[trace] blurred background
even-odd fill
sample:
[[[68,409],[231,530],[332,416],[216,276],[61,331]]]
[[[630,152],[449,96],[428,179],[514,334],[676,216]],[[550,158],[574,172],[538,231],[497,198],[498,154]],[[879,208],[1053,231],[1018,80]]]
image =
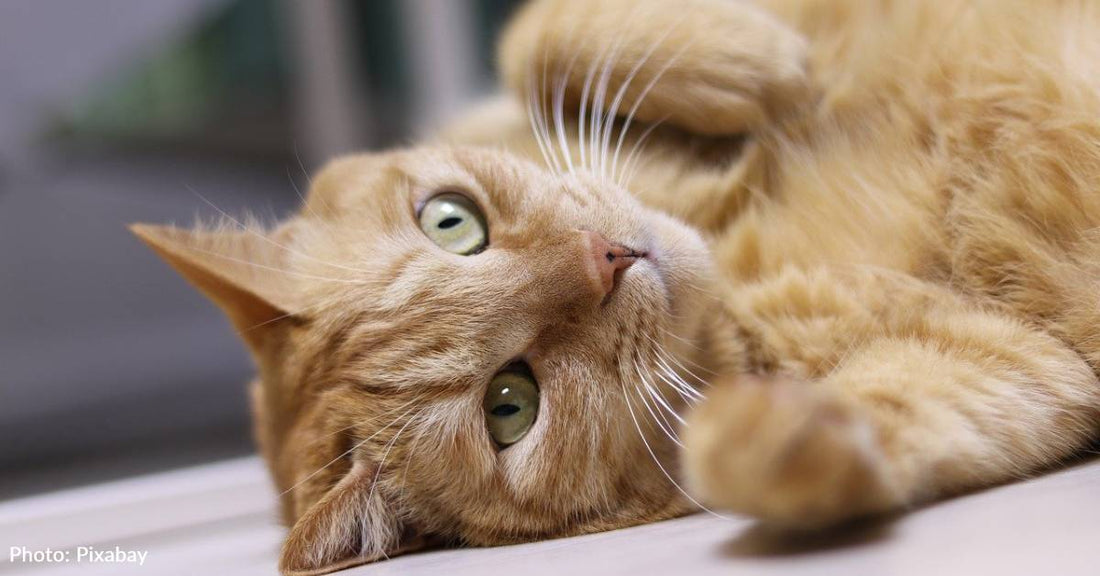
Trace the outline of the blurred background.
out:
[[[236,216],[249,212],[271,221],[293,211],[311,173],[327,158],[342,152],[407,144],[493,90],[493,48],[498,29],[519,0],[3,0],[0,4],[0,499],[252,453],[245,387],[252,371],[246,352],[221,314],[125,230],[127,222],[142,221],[187,225],[223,210]]]

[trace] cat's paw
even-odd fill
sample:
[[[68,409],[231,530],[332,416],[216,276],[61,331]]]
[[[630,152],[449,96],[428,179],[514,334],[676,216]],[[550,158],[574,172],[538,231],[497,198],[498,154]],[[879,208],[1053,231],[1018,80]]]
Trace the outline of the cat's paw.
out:
[[[705,402],[691,415],[685,433],[685,467],[690,489],[706,505],[754,516],[764,521],[786,527],[812,528],[825,526],[897,507],[899,499],[889,479],[889,463],[868,421],[853,407],[826,390],[807,384],[778,378],[758,379],[745,377],[714,387]]]
[[[643,122],[663,121],[698,134],[716,135],[740,133],[772,118],[809,99],[811,85],[806,65],[807,42],[800,34],[752,3],[721,0],[537,0],[515,20],[503,38],[500,52],[502,73],[508,85],[526,100],[533,82],[550,92],[559,78],[566,77],[565,100],[575,113],[581,99],[591,108],[599,97],[604,111],[613,105],[621,86],[626,85],[617,113],[624,115],[636,107],[636,117]],[[584,91],[585,84],[597,85],[606,68],[608,89]]]

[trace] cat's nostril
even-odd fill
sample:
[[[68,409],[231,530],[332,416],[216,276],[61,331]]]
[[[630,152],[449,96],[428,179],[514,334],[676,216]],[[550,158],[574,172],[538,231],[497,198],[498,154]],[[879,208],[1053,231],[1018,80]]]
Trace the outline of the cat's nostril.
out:
[[[616,285],[620,271],[628,268],[640,258],[645,257],[645,253],[635,251],[622,245],[614,244],[598,233],[590,231],[584,231],[588,245],[588,252],[589,256],[586,268],[594,286],[601,298],[605,297],[613,291]]]

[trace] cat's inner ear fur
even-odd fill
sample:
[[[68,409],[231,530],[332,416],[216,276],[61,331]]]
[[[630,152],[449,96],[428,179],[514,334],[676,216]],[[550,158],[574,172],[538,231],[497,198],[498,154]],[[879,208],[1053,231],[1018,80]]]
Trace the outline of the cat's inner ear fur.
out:
[[[198,289],[222,309],[247,343],[256,348],[263,332],[257,328],[290,316],[296,309],[291,275],[287,270],[287,251],[284,246],[290,231],[281,228],[266,236],[261,232],[241,231],[207,231],[141,224],[133,224],[130,229]]]
[[[397,513],[384,500],[380,490],[375,490],[376,468],[361,461],[355,463],[347,474],[315,504],[306,511],[294,524],[284,544],[279,563],[279,570],[286,576],[309,576],[331,572],[423,548],[426,541],[402,523]]]

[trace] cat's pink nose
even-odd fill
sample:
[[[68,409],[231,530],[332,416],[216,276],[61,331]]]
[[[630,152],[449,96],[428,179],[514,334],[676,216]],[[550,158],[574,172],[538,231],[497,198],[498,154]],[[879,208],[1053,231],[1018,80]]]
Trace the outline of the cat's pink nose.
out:
[[[603,298],[614,290],[620,271],[627,269],[639,259],[647,255],[643,252],[638,252],[624,246],[611,243],[599,233],[588,231],[584,231],[588,245],[587,261],[587,269],[594,285]]]

